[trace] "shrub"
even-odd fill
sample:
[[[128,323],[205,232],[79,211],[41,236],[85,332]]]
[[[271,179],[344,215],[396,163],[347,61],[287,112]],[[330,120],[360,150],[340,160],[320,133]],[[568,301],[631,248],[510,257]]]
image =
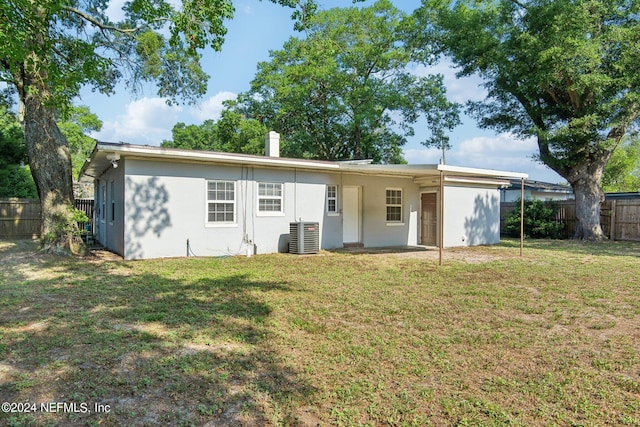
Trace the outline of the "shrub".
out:
[[[524,233],[526,237],[533,238],[547,238],[558,239],[562,238],[563,223],[557,221],[558,203],[553,201],[529,200],[525,200],[524,205]],[[508,236],[520,236],[520,200],[518,200],[515,208],[506,218],[505,230]]]

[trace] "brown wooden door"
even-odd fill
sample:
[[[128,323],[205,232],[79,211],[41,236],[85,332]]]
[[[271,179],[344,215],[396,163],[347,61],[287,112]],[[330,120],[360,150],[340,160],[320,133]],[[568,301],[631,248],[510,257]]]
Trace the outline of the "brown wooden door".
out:
[[[436,246],[437,244],[437,202],[436,193],[423,193],[421,196],[421,245]]]

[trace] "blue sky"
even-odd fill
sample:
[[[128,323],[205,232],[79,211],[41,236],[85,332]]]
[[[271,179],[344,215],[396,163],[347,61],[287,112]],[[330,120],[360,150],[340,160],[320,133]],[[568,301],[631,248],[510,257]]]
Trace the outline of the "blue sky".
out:
[[[103,121],[103,129],[92,136],[104,141],[158,145],[165,139],[171,139],[171,129],[176,123],[199,124],[208,119],[217,119],[222,108],[221,101],[234,98],[237,93],[248,90],[258,62],[269,60],[269,51],[280,49],[288,38],[296,35],[290,16],[292,11],[265,0],[241,0],[234,2],[236,10],[234,19],[228,22],[228,31],[225,43],[221,52],[207,52],[202,62],[206,72],[210,75],[208,91],[197,106],[184,105],[168,107],[163,99],[157,97],[152,87],[147,87],[135,97],[121,86],[116,95],[109,97],[85,90],[79,103],[86,105]],[[562,178],[545,166],[532,159],[538,148],[533,139],[524,141],[516,140],[511,134],[498,134],[492,131],[478,129],[474,120],[464,116],[462,124],[450,134],[452,149],[446,153],[446,163],[454,165],[514,171],[528,173],[531,179],[552,182],[564,182]],[[449,99],[460,102],[483,99],[485,94],[479,78],[456,79],[454,70],[445,61],[432,68],[418,67],[414,71],[419,74],[439,73],[444,75]],[[418,142],[427,138],[426,126],[418,124],[415,135],[404,148],[404,154],[409,163],[439,163],[441,156],[440,150],[426,148]],[[419,6],[421,0],[395,0],[394,5],[409,13]],[[318,0],[323,8],[352,6],[351,0]],[[124,0],[112,0],[111,5],[112,14],[116,17]],[[360,5],[370,6],[374,1],[368,0]]]

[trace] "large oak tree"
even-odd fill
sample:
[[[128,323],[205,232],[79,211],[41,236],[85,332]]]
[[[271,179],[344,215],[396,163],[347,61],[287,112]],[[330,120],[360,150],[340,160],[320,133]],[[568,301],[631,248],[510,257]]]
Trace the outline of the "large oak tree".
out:
[[[320,12],[311,18],[304,37],[293,37],[287,41],[281,50],[271,51],[271,61],[260,63],[250,91],[239,95],[235,110],[281,133],[285,142],[281,152],[286,156],[334,160],[370,158],[377,162],[395,163],[403,162],[401,149],[407,137],[414,134],[414,127],[420,117],[426,117],[426,125],[432,133],[424,143],[447,144],[446,131],[459,123],[457,106],[447,100],[441,75],[417,76],[410,69],[416,59],[403,41],[405,15],[386,0],[380,0],[370,7],[338,8]]]
[[[158,94],[170,100],[194,101],[206,91],[207,76],[201,67],[200,58],[205,47],[220,50],[226,30],[223,21],[233,16],[232,0],[185,0],[179,3],[163,0],[132,0],[123,4],[123,20],[114,23],[107,14],[109,0],[3,0],[0,5],[0,80],[14,87],[18,94],[29,162],[42,205],[42,240],[45,251],[76,252],[83,249],[77,235],[72,214],[73,198],[70,151],[66,140],[56,125],[56,117],[67,108],[82,86],[88,85],[104,93],[112,93],[118,82],[125,81],[129,90],[135,90],[142,81],[157,82]],[[270,0],[275,3],[296,8],[294,15],[300,25],[315,8],[312,0]]]
[[[482,126],[513,132],[523,137],[536,136],[538,143],[540,160],[567,180],[575,192],[577,224],[575,238],[587,240],[599,240],[604,237],[600,224],[600,203],[603,198],[600,183],[605,165],[626,134],[637,125],[640,111],[640,74],[637,69],[640,62],[640,2],[633,0],[423,0],[422,6],[414,13],[418,29],[411,39],[417,47],[427,46],[431,49],[433,40],[439,40],[440,52],[450,56],[461,69],[460,75],[478,74],[485,79],[488,95],[486,101],[470,105]]]

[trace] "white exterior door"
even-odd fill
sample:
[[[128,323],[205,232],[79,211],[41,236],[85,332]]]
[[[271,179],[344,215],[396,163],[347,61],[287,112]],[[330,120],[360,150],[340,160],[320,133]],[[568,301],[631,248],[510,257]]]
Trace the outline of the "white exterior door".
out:
[[[361,194],[360,187],[354,187],[344,186],[342,196],[343,218],[343,243],[360,243],[361,204]]]

